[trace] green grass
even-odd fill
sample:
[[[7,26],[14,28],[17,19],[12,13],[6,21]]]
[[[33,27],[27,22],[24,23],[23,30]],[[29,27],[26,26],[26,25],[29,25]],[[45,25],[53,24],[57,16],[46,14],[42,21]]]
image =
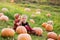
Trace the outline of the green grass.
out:
[[[42,37],[34,35],[30,35],[32,36],[32,40],[46,40],[47,36],[47,32],[48,33],[41,25],[43,22],[47,22],[49,20],[53,20],[54,24],[53,26],[54,28],[54,32],[57,32],[55,33],[60,34],[59,30],[60,32],[60,7],[59,9],[60,5],[59,7],[55,6],[46,5],[42,5],[28,4],[22,4],[8,3],[0,3],[0,12],[2,12],[1,9],[4,8],[9,8],[7,9],[10,11],[6,12],[3,13],[11,19],[7,22],[1,22],[0,20],[0,31],[4,28],[10,26],[13,28],[13,24],[14,16],[12,16],[16,13],[18,13],[22,15],[23,14],[29,15],[28,16],[28,21],[30,25],[32,28],[35,27],[41,27],[43,30],[44,31]],[[38,8],[42,9],[41,10],[41,14],[40,15],[36,15],[36,17],[31,17],[32,14],[36,12],[34,11]],[[8,39],[9,38],[5,38],[1,37],[1,35],[0,36],[0,40],[11,40],[14,38],[14,40],[18,40],[17,39],[18,34],[14,34],[16,35],[12,38],[11,37]],[[32,8],[30,9],[33,11],[29,12],[24,11],[24,8],[27,7]],[[35,20],[35,24],[33,24],[30,22],[29,21],[30,18],[33,18]],[[51,13],[52,15],[50,18],[46,17],[47,12],[48,13]],[[0,33],[1,34],[1,32]]]

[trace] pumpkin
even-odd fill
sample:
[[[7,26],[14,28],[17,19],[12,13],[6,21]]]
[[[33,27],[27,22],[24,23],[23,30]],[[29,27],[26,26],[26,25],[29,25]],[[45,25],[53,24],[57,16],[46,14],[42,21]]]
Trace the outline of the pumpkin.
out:
[[[45,15],[48,17],[50,17],[52,15],[49,13]]]
[[[14,0],[11,0],[11,3],[14,3]]]
[[[13,29],[9,28],[3,28],[1,32],[1,36],[6,37],[13,37],[15,33]]]
[[[29,8],[25,8],[24,11],[30,12],[32,10]]]
[[[42,25],[45,29],[47,24],[47,23],[43,23]]]
[[[57,34],[54,32],[48,32],[47,36],[49,37],[47,38],[57,39]]]
[[[41,28],[37,27],[33,28],[33,30],[34,30],[36,35],[41,36],[43,34],[43,30]]]
[[[53,25],[53,21],[49,20],[47,23],[51,25]]]
[[[32,23],[34,23],[36,22],[32,19],[30,19],[31,24]]]
[[[60,34],[57,39],[58,40],[60,40]]]
[[[0,12],[0,17],[5,14],[1,13]]]
[[[53,31],[53,26],[49,24],[46,25],[46,30],[49,31]]]
[[[22,34],[27,33],[27,31],[25,27],[23,26],[18,26],[16,30],[16,31],[18,34]]]
[[[4,15],[0,17],[0,20],[5,21],[9,21],[9,18],[6,16]]]
[[[18,36],[18,40],[32,40],[31,36],[28,34],[21,34]]]
[[[36,14],[40,14],[42,12],[38,11],[37,10]]]
[[[53,40],[55,39],[49,38],[46,40]]]
[[[8,12],[8,9],[6,8],[2,8],[2,12]]]

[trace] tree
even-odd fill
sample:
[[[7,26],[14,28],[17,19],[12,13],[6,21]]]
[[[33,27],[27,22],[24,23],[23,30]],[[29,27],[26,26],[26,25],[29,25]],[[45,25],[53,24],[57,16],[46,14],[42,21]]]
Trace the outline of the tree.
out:
[[[48,0],[48,2],[53,4],[60,5],[60,0]]]

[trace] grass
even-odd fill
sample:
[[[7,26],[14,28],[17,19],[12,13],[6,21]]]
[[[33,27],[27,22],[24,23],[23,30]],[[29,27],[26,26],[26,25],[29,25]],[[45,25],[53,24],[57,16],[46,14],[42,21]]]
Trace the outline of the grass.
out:
[[[13,15],[16,13],[18,13],[22,15],[23,14],[29,15],[28,16],[28,21],[31,27],[33,28],[34,27],[41,27],[42,28],[44,32],[43,31],[43,36],[42,37],[34,35],[31,35],[32,39],[33,40],[47,40],[46,37],[47,39],[47,34],[48,32],[40,25],[44,22],[47,22],[49,20],[53,20],[54,24],[54,26],[53,24],[54,30],[52,30],[58,34],[60,34],[59,30],[60,32],[60,7],[59,9],[60,5],[59,7],[55,6],[47,5],[42,5],[28,4],[22,4],[8,3],[0,3],[0,12],[2,12],[1,9],[4,8],[8,8],[9,11],[8,12],[4,12],[4,14],[8,16],[10,19],[8,22],[4,22],[0,21],[0,35],[1,33],[1,31],[2,29],[9,26],[13,27],[13,23],[14,17]],[[18,40],[17,39],[18,34],[16,32],[15,35],[12,39],[11,37],[8,39],[9,38],[5,38],[1,37],[1,35],[0,36],[0,40],[8,40],[12,40],[14,37],[14,40]],[[41,14],[37,15],[35,16],[37,17],[31,17],[32,14],[36,12],[34,11],[38,8],[42,9],[41,10]],[[24,11],[24,8],[27,7],[32,8],[30,9],[33,11],[29,12]],[[29,18],[30,20],[31,18],[35,20],[35,24],[33,24],[30,22],[29,22]],[[52,16],[48,18],[49,17],[46,17],[47,12],[48,13],[51,13],[52,15]]]

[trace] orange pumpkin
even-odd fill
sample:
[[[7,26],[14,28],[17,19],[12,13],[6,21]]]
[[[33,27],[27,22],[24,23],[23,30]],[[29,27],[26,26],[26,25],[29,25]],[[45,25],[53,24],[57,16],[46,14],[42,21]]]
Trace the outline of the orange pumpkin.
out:
[[[50,17],[52,15],[49,13],[45,15],[48,17]]]
[[[46,30],[49,31],[53,31],[53,26],[49,24],[47,25],[46,26]]]
[[[11,0],[11,3],[14,3],[14,0]]]
[[[32,10],[29,8],[25,8],[24,11],[30,12]]]
[[[6,8],[2,8],[2,12],[7,12],[10,11]]]
[[[54,32],[50,32],[47,34],[48,38],[57,39],[57,34]]]
[[[32,19],[30,19],[31,24],[32,23],[34,23],[36,22]]]
[[[46,39],[49,40],[55,40],[51,38],[48,38],[50,39]]]
[[[18,40],[32,40],[31,36],[28,34],[21,34],[18,36]]]
[[[5,21],[9,21],[9,18],[6,16],[4,15],[0,17],[0,20]]]
[[[41,28],[37,27],[36,27],[32,29],[36,32],[34,33],[37,34],[39,36],[43,34],[43,30]]]
[[[2,28],[1,35],[1,36],[6,37],[13,37],[15,33],[13,29],[9,28],[4,28],[3,30]]]
[[[60,40],[60,35],[59,35],[57,40]]]
[[[38,15],[42,13],[39,11],[37,11],[36,14],[38,14]]]
[[[45,29],[47,24],[47,23],[43,23],[42,25]]]
[[[25,27],[23,26],[18,26],[16,30],[16,31],[18,34],[22,34],[27,33],[27,31]]]

